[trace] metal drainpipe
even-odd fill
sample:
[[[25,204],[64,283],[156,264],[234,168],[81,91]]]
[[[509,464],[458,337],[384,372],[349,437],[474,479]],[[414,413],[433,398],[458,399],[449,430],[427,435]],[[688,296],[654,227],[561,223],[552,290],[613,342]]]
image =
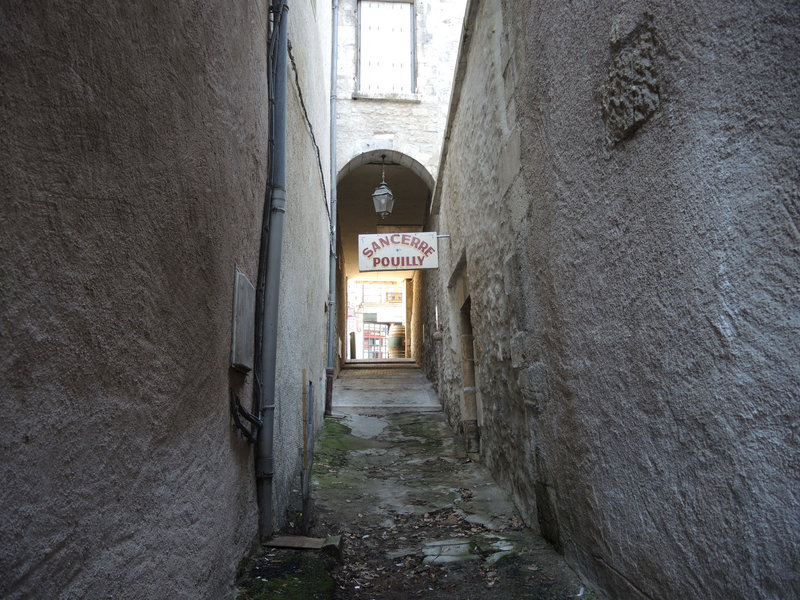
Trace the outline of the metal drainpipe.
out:
[[[259,416],[263,422],[258,435],[255,460],[257,494],[259,509],[259,525],[260,537],[263,541],[272,534],[273,527],[272,508],[272,497],[274,469],[273,444],[274,428],[277,337],[280,274],[284,217],[286,209],[286,96],[288,40],[288,4],[286,0],[272,0],[276,30],[272,33],[276,36],[275,57],[275,71],[272,79],[274,87],[271,128],[274,143],[270,158],[272,179],[267,256],[261,364],[262,382],[262,403],[259,409]]]
[[[330,144],[331,166],[330,186],[331,190],[330,257],[328,319],[328,334],[325,401],[325,414],[330,415],[332,411],[332,395],[335,370],[336,278],[337,254],[337,157],[336,148],[337,96],[338,18],[338,0],[333,0],[332,7],[332,46],[331,69],[330,124]]]

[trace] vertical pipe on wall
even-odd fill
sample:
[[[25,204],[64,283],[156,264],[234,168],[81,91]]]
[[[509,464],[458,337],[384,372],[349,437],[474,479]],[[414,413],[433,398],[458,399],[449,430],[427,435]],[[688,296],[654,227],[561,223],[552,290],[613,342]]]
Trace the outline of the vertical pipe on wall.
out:
[[[325,414],[329,415],[332,411],[332,400],[333,382],[335,371],[336,286],[337,246],[337,161],[336,154],[337,66],[338,44],[338,0],[333,0],[332,7],[332,41],[331,74],[330,119],[330,142],[331,168],[330,185],[331,189],[330,232],[330,254],[328,320],[328,332],[325,405]]]
[[[273,0],[274,27],[272,35],[275,39],[274,54],[274,72],[271,79],[273,86],[270,129],[273,142],[270,159],[270,189],[268,242],[266,264],[265,298],[263,302],[263,329],[260,370],[262,375],[260,417],[263,423],[258,435],[255,460],[259,514],[259,533],[262,540],[271,536],[273,527],[272,498],[274,467],[273,447],[274,427],[277,337],[280,273],[284,217],[286,209],[286,95],[288,40],[288,3],[284,0]]]

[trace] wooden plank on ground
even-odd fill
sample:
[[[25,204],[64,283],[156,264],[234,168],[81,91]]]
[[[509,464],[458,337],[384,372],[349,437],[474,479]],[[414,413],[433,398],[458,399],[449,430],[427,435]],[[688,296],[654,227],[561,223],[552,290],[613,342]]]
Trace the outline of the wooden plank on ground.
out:
[[[299,536],[279,536],[266,543],[267,546],[285,548],[310,549],[321,549],[325,544],[325,539]]]

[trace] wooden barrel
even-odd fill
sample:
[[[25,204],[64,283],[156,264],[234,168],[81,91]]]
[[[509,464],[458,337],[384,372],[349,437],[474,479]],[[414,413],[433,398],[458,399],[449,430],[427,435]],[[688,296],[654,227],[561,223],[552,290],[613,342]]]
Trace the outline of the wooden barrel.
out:
[[[394,324],[389,327],[388,346],[388,358],[405,358],[405,327],[401,324]]]

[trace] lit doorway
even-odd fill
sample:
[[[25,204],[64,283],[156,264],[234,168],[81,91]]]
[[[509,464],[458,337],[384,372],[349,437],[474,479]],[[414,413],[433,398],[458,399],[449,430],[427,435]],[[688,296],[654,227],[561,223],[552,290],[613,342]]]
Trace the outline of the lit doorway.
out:
[[[348,360],[384,360],[406,358],[406,307],[405,280],[365,279],[356,279],[347,281],[347,320]]]

